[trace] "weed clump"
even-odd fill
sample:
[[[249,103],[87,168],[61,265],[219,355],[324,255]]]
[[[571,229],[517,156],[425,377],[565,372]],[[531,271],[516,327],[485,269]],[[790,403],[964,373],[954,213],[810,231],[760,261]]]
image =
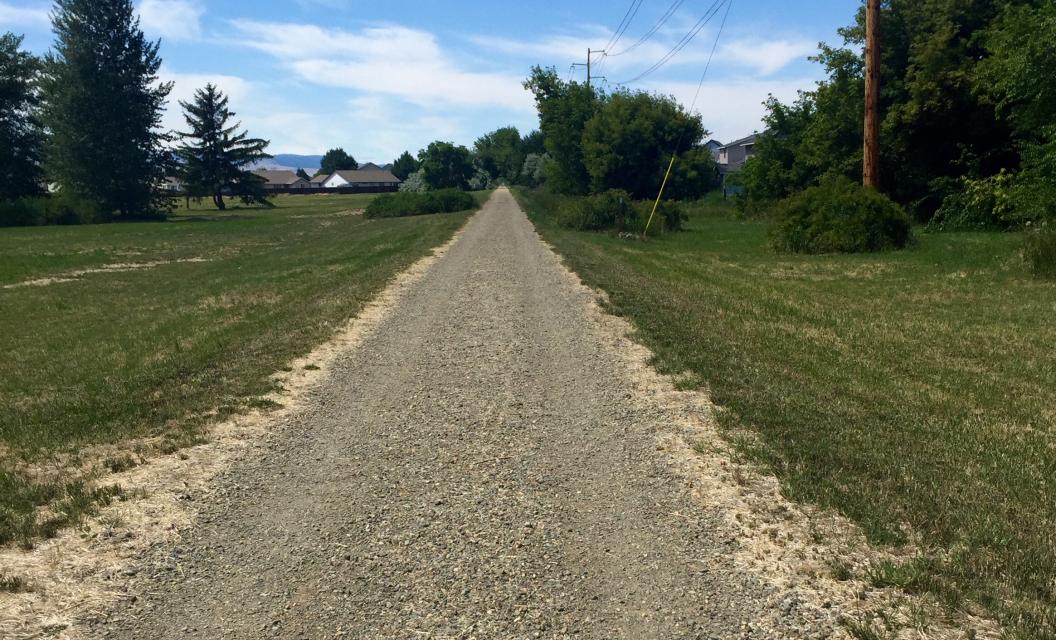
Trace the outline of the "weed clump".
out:
[[[833,178],[790,197],[776,206],[770,233],[771,244],[778,252],[814,254],[876,252],[904,248],[911,241],[911,220],[904,210],[888,198],[876,191],[856,184],[845,178]]]
[[[1039,230],[1028,232],[1024,254],[1028,267],[1035,278],[1050,280],[1056,280],[1056,226],[1045,224]]]

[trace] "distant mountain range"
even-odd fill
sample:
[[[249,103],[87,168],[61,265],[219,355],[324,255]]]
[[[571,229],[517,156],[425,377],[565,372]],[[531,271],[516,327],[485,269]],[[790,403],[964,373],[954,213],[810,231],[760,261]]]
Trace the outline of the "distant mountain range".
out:
[[[317,155],[276,154],[272,159],[262,161],[255,164],[252,168],[257,169],[282,170],[296,171],[298,169],[303,168],[309,175],[313,176],[318,172],[321,165],[323,156]],[[380,166],[388,168],[389,164],[376,163]]]
[[[310,175],[314,175],[318,170],[322,162],[322,155],[276,154],[272,159],[261,161],[254,168],[295,171],[301,167]]]

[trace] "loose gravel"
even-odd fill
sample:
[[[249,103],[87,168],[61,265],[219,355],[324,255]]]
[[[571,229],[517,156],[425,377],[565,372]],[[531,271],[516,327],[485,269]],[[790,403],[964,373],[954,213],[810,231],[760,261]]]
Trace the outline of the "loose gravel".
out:
[[[128,571],[129,592],[122,605],[88,622],[92,635],[113,638],[826,638],[835,632],[828,617],[788,599],[774,612],[772,589],[733,563],[738,542],[717,514],[696,503],[668,455],[657,448],[657,434],[670,426],[664,411],[636,402],[586,313],[588,293],[574,286],[507,191],[501,189],[469,224],[459,240],[407,294],[376,332],[338,360],[330,377],[276,435],[220,476],[208,496],[187,496],[197,510],[197,524],[176,544],[157,549]]]

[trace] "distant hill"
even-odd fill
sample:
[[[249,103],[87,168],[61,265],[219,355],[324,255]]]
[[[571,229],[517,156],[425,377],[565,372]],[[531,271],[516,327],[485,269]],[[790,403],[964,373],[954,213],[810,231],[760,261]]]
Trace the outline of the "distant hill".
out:
[[[322,155],[277,154],[271,159],[263,161],[256,164],[253,168],[280,170],[286,170],[295,171],[299,168],[302,168],[311,175],[318,171],[322,161]]]
[[[318,172],[321,165],[323,156],[319,155],[276,154],[272,159],[259,162],[252,166],[253,169],[284,170],[295,171],[299,168],[303,168],[308,174],[313,176]],[[384,165],[378,165],[384,169],[391,170],[393,164],[389,163]],[[363,161],[363,165],[368,164]]]

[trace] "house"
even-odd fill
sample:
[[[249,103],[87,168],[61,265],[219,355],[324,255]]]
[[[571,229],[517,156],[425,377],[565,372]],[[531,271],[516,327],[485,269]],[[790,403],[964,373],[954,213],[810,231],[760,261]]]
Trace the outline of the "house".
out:
[[[719,150],[724,146],[721,142],[714,139],[712,139],[703,145],[711,154],[713,159],[717,162],[719,161]]]
[[[281,191],[308,190],[311,186],[310,182],[298,176],[295,172],[286,170],[256,170],[252,172],[265,181],[264,187],[266,191]]]
[[[402,182],[389,171],[385,171],[374,165],[366,165],[376,167],[372,169],[361,169],[349,171],[337,171],[326,180],[324,187],[329,189],[342,188],[351,188],[380,191],[396,191]]]
[[[166,193],[171,194],[181,194],[184,192],[185,188],[184,184],[181,178],[176,176],[167,176],[161,185],[161,190]]]
[[[373,163],[368,163],[359,166],[358,169],[360,171],[382,171],[386,169]]]
[[[751,157],[754,153],[754,146],[760,134],[752,134],[752,135],[719,147],[717,161],[721,173],[725,174],[739,172],[747,159]]]
[[[320,174],[313,177],[310,181],[310,187],[313,189],[320,189],[325,188],[325,184],[330,176],[329,174]]]

